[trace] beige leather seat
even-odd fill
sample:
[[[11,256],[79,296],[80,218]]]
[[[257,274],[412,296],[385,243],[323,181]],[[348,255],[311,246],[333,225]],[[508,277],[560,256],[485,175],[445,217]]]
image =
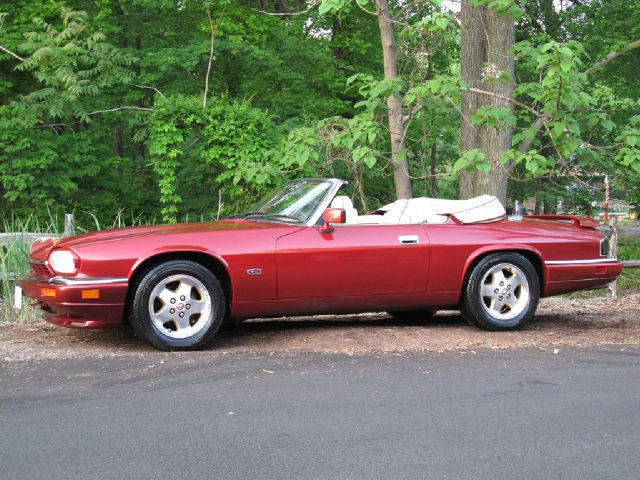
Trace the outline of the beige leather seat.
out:
[[[346,196],[336,196],[333,200],[331,204],[331,208],[339,208],[345,210],[346,214],[346,224],[353,224],[357,223],[358,214],[356,209],[353,206],[353,204],[350,198]]]

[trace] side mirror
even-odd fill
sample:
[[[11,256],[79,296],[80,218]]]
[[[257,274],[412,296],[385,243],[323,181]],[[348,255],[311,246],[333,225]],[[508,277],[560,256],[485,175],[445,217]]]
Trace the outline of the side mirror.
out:
[[[333,232],[333,227],[332,229],[331,224],[342,224],[346,223],[346,212],[344,209],[334,208],[328,208],[324,210],[323,215],[324,224],[320,231],[323,233],[329,233]]]

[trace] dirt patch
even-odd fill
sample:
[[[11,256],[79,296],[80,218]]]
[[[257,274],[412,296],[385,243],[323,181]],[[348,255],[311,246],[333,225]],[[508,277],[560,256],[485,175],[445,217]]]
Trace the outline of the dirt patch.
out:
[[[228,326],[221,331],[216,342],[207,351],[179,355],[197,355],[256,352],[266,353],[310,352],[356,354],[376,352],[436,351],[461,350],[472,352],[476,349],[485,348],[497,349],[535,346],[544,349],[554,349],[564,345],[588,346],[610,344],[627,344],[640,345],[640,295],[636,294],[612,300],[603,299],[571,300],[557,297],[542,300],[536,317],[525,329],[514,332],[487,332],[467,325],[457,311],[442,311],[432,319],[416,318],[408,321],[394,319],[383,313],[341,316],[294,317],[284,319],[252,320],[241,323],[238,327]],[[0,361],[38,360],[68,358],[152,355],[177,355],[158,352],[135,337],[131,329],[126,327],[104,330],[75,330],[52,326],[41,322],[0,325]]]

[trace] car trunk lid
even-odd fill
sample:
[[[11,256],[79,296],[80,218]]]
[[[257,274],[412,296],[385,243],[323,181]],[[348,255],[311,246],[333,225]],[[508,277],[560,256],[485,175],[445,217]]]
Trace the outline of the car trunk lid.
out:
[[[571,215],[547,214],[542,214],[538,215],[528,215],[523,218],[529,220],[547,220],[563,222],[581,227],[590,228],[596,228],[601,226],[601,223],[597,220],[591,218],[579,216]]]

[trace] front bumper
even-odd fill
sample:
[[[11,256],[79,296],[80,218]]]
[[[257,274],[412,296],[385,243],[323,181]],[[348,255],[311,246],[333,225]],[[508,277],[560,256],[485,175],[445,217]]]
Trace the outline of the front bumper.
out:
[[[55,276],[50,278],[29,277],[18,282],[25,295],[35,300],[37,305],[43,310],[46,321],[59,325],[72,328],[105,328],[120,325],[123,319],[128,286],[128,279],[107,277],[101,278]],[[96,295],[99,298],[82,298]]]

